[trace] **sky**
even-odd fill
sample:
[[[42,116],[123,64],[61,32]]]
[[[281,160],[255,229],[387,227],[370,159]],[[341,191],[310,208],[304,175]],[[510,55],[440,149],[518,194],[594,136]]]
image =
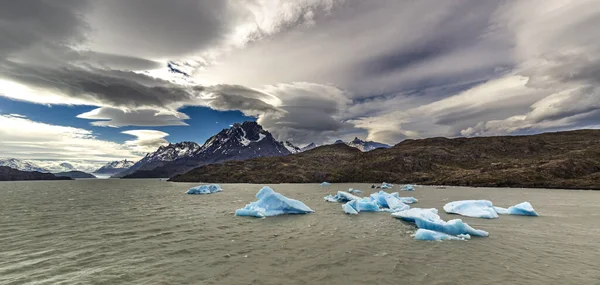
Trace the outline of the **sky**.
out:
[[[312,142],[320,144],[357,137],[393,145],[408,138],[511,135],[600,127],[600,28],[600,6],[593,0],[486,1],[472,0],[437,1],[383,0],[370,1],[348,0],[166,0],[24,0],[0,2],[0,156],[31,160],[52,169],[63,161],[88,171],[110,161],[124,159],[135,160],[169,142],[194,141],[202,144],[206,139],[237,121],[255,120],[278,139],[302,146]]]

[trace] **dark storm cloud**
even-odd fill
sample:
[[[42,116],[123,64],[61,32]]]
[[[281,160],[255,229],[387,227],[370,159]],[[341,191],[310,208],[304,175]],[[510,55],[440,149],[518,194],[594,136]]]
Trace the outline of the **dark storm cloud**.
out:
[[[193,52],[198,51],[222,40],[232,27],[231,23],[237,19],[237,13],[227,1],[201,0],[182,0],[174,1],[152,0],[129,0],[125,1],[117,0],[105,0],[94,3],[94,11],[88,19],[95,27],[94,33],[96,43],[105,48],[120,53],[128,52],[128,49],[134,49],[140,56],[159,57],[180,57]]]
[[[0,57],[6,57],[8,54],[40,44],[51,46],[62,46],[70,44],[74,44],[84,39],[88,27],[84,22],[82,18],[82,12],[89,8],[89,2],[84,0],[45,1],[43,0],[20,0],[16,1],[8,0],[0,0],[0,39]]]

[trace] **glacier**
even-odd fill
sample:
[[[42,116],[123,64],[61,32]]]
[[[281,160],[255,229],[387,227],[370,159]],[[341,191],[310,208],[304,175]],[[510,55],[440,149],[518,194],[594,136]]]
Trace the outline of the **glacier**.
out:
[[[210,184],[206,185],[202,185],[190,188],[186,193],[189,194],[210,194],[218,192],[222,192],[223,190],[219,184]]]
[[[481,230],[477,230],[465,223],[461,219],[457,219],[446,221],[442,220],[438,214],[437,209],[433,208],[428,209],[414,208],[408,210],[392,213],[393,217],[417,224],[417,228],[430,230],[456,236],[463,234],[468,234],[472,236],[489,236],[488,232]]]
[[[439,241],[446,240],[469,240],[471,236],[467,234],[454,236],[443,233],[425,229],[418,229],[413,236],[417,240]]]
[[[249,203],[243,208],[236,210],[235,215],[238,216],[250,216],[262,218],[263,217],[273,216],[287,214],[303,214],[315,212],[302,202],[297,200],[288,198],[279,193],[276,192],[268,186],[264,186],[256,195],[257,201]]]
[[[463,216],[479,218],[494,219],[499,217],[498,214],[494,208],[492,202],[488,200],[464,200],[460,201],[456,201],[448,203],[442,207],[448,213],[463,215]]]
[[[500,207],[494,207],[494,210],[499,214],[521,215],[528,216],[539,216],[539,214],[534,210],[532,205],[528,202],[523,202],[516,205],[509,207],[508,209]]]
[[[322,186],[330,186],[330,183],[328,182],[323,182],[319,185]]]

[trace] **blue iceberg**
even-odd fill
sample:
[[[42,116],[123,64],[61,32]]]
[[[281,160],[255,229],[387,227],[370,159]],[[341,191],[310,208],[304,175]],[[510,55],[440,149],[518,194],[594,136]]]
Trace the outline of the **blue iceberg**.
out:
[[[189,194],[210,194],[223,191],[219,184],[209,184],[207,185],[202,185],[190,188],[186,193]]]
[[[383,184],[379,187],[382,189],[388,189],[393,187],[393,184],[384,182],[381,183]]]
[[[357,210],[361,212],[379,212],[380,208],[377,202],[372,200],[369,198],[363,198],[360,200],[356,200]]]
[[[426,209],[415,208],[393,213],[392,216],[406,221],[415,223],[418,228],[430,230],[456,236],[463,234],[468,234],[472,236],[489,236],[488,232],[481,230],[477,230],[471,227],[459,219],[450,220],[446,222],[439,217],[437,209]]]
[[[411,184],[400,185],[400,190],[405,191],[413,191],[415,190],[415,186]]]
[[[410,209],[410,206],[406,205],[403,201],[408,201],[414,203],[417,199],[410,197],[404,197],[400,198],[397,192],[391,194],[384,191],[379,191],[378,193],[374,193],[370,195],[371,199],[377,202],[381,208],[386,208],[392,211],[401,211]]]
[[[348,192],[351,193],[358,193],[356,194],[362,193],[362,191],[357,189],[349,188]]]
[[[335,196],[329,195],[323,198],[327,201],[330,202],[338,202],[342,203],[347,202],[353,200],[357,200],[362,199],[362,198],[343,191],[338,191],[336,195]]]
[[[509,207],[508,209],[500,207],[494,207],[494,210],[499,214],[521,215],[528,216],[539,216],[539,214],[533,209],[532,205],[528,202],[522,202],[522,203]]]
[[[359,213],[358,209],[357,200],[352,200],[342,205],[342,208],[346,214],[349,214],[356,215]]]
[[[323,182],[319,185],[322,186],[330,186],[330,183],[328,182]]]
[[[457,214],[465,216],[479,218],[494,219],[499,217],[491,201],[485,200],[464,200],[460,201],[456,201],[448,203],[442,208],[448,213]]]
[[[443,233],[425,229],[418,229],[414,235],[414,238],[417,240],[439,241],[446,240],[469,240],[471,236],[467,234],[463,235],[454,236]]]
[[[247,204],[244,208],[236,210],[235,215],[238,216],[250,216],[262,218],[263,217],[287,214],[305,214],[314,212],[312,209],[300,201],[288,198],[274,191],[269,186],[264,186],[256,195],[257,201]]]

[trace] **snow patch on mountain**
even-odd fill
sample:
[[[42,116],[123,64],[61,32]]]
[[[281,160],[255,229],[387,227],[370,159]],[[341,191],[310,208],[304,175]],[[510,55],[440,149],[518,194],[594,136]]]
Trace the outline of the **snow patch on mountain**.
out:
[[[6,166],[17,170],[26,171],[36,171],[40,172],[49,173],[50,171],[30,161],[17,159],[13,158],[7,158],[5,159],[0,159],[0,166]]]
[[[345,142],[346,145],[356,148],[364,152],[366,152],[379,148],[390,148],[391,146],[386,144],[370,141],[364,141],[356,137],[355,138],[355,139],[349,142]],[[335,142],[338,143],[345,143],[339,140]]]

